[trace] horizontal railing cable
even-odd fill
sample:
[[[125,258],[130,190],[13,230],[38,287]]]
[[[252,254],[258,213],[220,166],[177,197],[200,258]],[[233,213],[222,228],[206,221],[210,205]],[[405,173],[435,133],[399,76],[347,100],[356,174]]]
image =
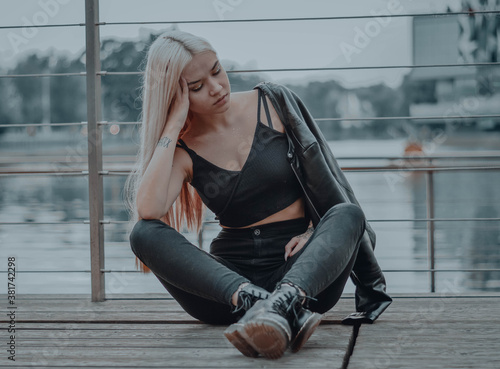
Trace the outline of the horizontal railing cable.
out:
[[[366,169],[364,168],[342,168],[343,171],[348,172],[402,172],[406,171],[415,172],[436,172],[457,171],[468,170],[472,171],[481,170],[499,170],[500,166],[478,166],[462,167],[456,166],[458,167],[435,167],[423,168],[425,167],[417,168],[409,168],[405,167],[401,168],[391,168],[383,167]]]
[[[382,271],[385,273],[393,273],[416,272],[437,272],[441,273],[450,272],[464,272],[468,273],[481,272],[499,272],[500,270],[499,268],[492,268],[470,269],[437,269],[383,269]],[[90,273],[90,270],[16,270],[16,273]],[[144,273],[139,270],[132,270],[110,269],[101,269],[101,272],[106,273]],[[7,270],[0,270],[0,273],[7,273]]]
[[[427,172],[456,171],[499,170],[500,166],[471,166],[463,167],[465,166],[447,167],[417,167],[413,168],[402,166],[395,166],[393,167],[369,167],[371,168],[361,167],[357,168],[353,167],[341,167],[342,170],[346,172],[403,172],[407,171],[412,172],[417,172],[422,171]],[[29,175],[39,175],[43,176],[54,175],[88,175],[88,171],[69,171],[47,170],[45,171],[9,171],[1,172],[0,176]],[[107,176],[122,176],[129,175],[131,171],[129,170],[125,171],[121,170],[104,170],[99,172],[99,174]],[[416,157],[412,157],[414,160]]]
[[[462,155],[458,154],[454,155],[447,154],[437,155],[427,155],[424,153],[417,152],[411,155],[387,156],[336,156],[336,160],[354,160],[373,161],[388,160],[392,161],[399,160],[415,161],[426,160],[430,161],[441,160],[487,160],[500,159],[500,151],[495,154],[482,154],[484,153]],[[57,163],[66,163],[66,156],[56,155],[38,156],[5,156],[0,159],[0,163],[4,164],[21,163],[21,162],[26,163],[35,162],[39,163],[50,160],[50,164]],[[130,163],[135,162],[136,156],[134,155],[104,155],[104,162],[109,164],[116,163]],[[87,156],[82,156],[78,164],[87,164]]]
[[[384,117],[375,117],[367,116],[369,117],[347,118],[338,117],[324,118],[314,118],[315,121],[363,121],[371,120],[376,121],[387,120],[391,121],[408,120],[440,120],[463,119],[472,119],[495,118],[500,118],[500,114],[495,114],[493,115],[454,115],[432,116],[414,116],[416,117],[408,116]],[[101,125],[105,126],[110,125],[139,125],[143,123],[139,121],[135,122],[104,121],[97,124]]]
[[[486,62],[484,63],[468,63],[446,64],[433,64],[411,65],[390,65],[368,66],[325,67],[288,68],[274,68],[252,69],[229,70],[225,71],[229,74],[245,73],[284,72],[333,71],[362,70],[387,69],[405,69],[428,68],[459,67],[484,67],[499,66],[500,62]],[[0,78],[24,78],[57,77],[80,76],[86,76],[86,72],[75,72],[73,73],[48,73],[26,74],[8,74],[0,75]],[[102,76],[115,76],[138,75],[143,75],[144,71],[124,72],[115,72],[101,71],[95,74]]]
[[[482,63],[467,63],[445,64],[432,64],[410,65],[390,65],[368,66],[357,66],[335,67],[318,67],[296,68],[274,68],[250,69],[226,70],[227,74],[238,73],[250,73],[273,72],[297,72],[320,71],[335,71],[358,70],[383,69],[403,69],[426,68],[458,67],[474,67],[499,66],[500,62],[486,62]],[[141,71],[133,72],[113,72],[101,71],[96,74],[103,76],[124,75],[140,75],[145,73]]]
[[[460,155],[428,155],[417,153],[413,155],[401,156],[372,156],[368,157],[356,156],[336,156],[336,160],[449,160],[462,160],[485,159],[500,159],[500,153],[495,155],[491,154],[466,155],[462,156]]]
[[[98,26],[125,25],[163,24],[186,24],[209,23],[234,23],[257,22],[266,22],[315,21],[338,20],[370,19],[375,18],[392,18],[415,17],[440,17],[462,15],[471,16],[477,14],[500,14],[499,10],[485,10],[483,11],[450,12],[428,13],[385,14],[360,15],[344,16],[316,17],[301,17],[279,18],[263,18],[241,19],[222,19],[200,20],[184,20],[178,21],[174,20],[164,21],[124,22],[100,22],[94,24]],[[70,27],[84,27],[86,23],[67,23],[65,24],[30,24],[28,28],[47,28]],[[7,26],[0,26],[0,29],[23,29],[28,27],[25,25],[11,25]]]
[[[480,222],[489,221],[493,222],[500,221],[500,218],[495,218],[423,218],[389,219],[367,219],[368,222],[379,223],[408,222]],[[48,225],[61,225],[70,224],[85,225],[89,224],[89,220],[82,220],[80,221],[60,221],[44,222],[30,221],[18,222],[0,221],[0,225]],[[101,220],[100,223],[105,225],[118,224],[126,224],[130,222],[126,220],[121,221],[117,220]],[[203,224],[219,224],[219,222],[214,220],[215,221],[204,221]]]
[[[68,73],[48,73],[26,74],[14,74],[0,75],[0,78],[30,78],[49,77],[61,77],[76,76],[80,76],[84,77],[86,76],[86,72],[72,72]]]
[[[496,114],[494,115],[454,115],[432,116],[421,116],[415,117],[407,116],[385,117],[374,117],[344,118],[334,117],[336,118],[314,118],[315,121],[336,121],[341,122],[354,121],[381,121],[386,120],[390,121],[411,120],[440,120],[465,119],[477,119],[500,118],[500,114]],[[33,127],[52,126],[74,126],[87,125],[87,122],[69,122],[67,123],[26,123],[0,124],[0,128],[13,128],[15,127],[20,128],[35,126]],[[139,125],[143,123],[139,121],[134,122],[104,121],[102,121],[97,124],[102,126],[117,125]]]
[[[50,170],[45,171],[10,171],[0,172],[0,177],[13,176],[87,176],[89,171],[66,171]]]
[[[474,221],[500,221],[500,218],[495,218],[417,218],[395,219],[367,219],[367,222],[376,222],[380,223],[385,222],[389,223],[396,222],[451,222]],[[212,221],[204,221],[205,224],[219,224],[219,221],[214,220]]]
[[[372,116],[352,118],[333,117],[321,118],[314,118],[315,121],[360,121],[373,120],[377,121],[382,120],[432,120],[439,119],[443,120],[454,119],[489,118],[500,118],[500,114],[495,114],[491,115],[454,115],[432,116],[404,116],[372,117]],[[124,125],[138,125],[143,123],[141,121],[133,122],[105,121],[99,123],[99,125],[111,125],[115,124]]]
[[[16,128],[33,127],[37,127],[66,126],[78,126],[87,125],[87,122],[82,122],[78,123],[26,123],[4,124],[0,124],[0,128],[11,128],[18,127]]]
[[[472,272],[496,272],[500,271],[500,268],[483,268],[481,269],[383,269],[382,272]],[[136,272],[143,273],[138,270],[122,270],[104,269],[100,271],[107,273],[114,272],[120,273],[121,272],[130,272],[134,273]]]
[[[441,272],[439,273],[446,272],[465,272],[469,273],[480,272],[499,272],[500,270],[500,269],[496,268],[473,269],[437,269],[433,268],[435,269],[384,269],[383,272],[387,273],[391,273],[414,272]]]
[[[62,225],[69,224],[88,225],[91,221],[87,219],[84,220],[76,221],[63,221],[41,222],[33,221],[15,222],[11,222],[7,221],[3,222],[0,221],[0,225]],[[128,221],[103,220],[100,220],[100,223],[105,225],[108,224],[125,224],[130,222]]]
[[[14,222],[0,222],[0,226],[5,225],[10,225],[8,226],[15,225],[59,225],[74,224],[72,225],[78,224],[76,225],[85,224],[89,224],[88,220],[84,221],[61,221],[53,222],[55,221],[49,222],[40,222],[34,221]]]
[[[472,166],[464,167],[460,166],[454,167],[418,167],[414,168],[402,167],[398,167],[388,167],[358,168],[350,168],[342,167],[341,170],[348,172],[393,172],[416,171],[428,171],[432,172],[447,171],[478,170],[499,170],[500,166]],[[128,175],[131,171],[113,171],[103,171],[99,174],[106,175]],[[411,158],[415,160],[415,157]]]
[[[15,29],[34,28],[48,28],[69,27],[73,27],[77,26],[80,27],[84,27],[86,23],[68,23],[66,24],[30,24],[29,26],[23,25],[22,25],[0,26],[0,29]]]
[[[395,219],[367,219],[367,222],[388,222],[386,223],[395,222],[450,222],[473,221],[500,221],[500,218],[495,218],[417,218]],[[219,221],[215,220],[212,221],[208,220],[202,223],[209,224],[219,224]],[[126,223],[128,221],[118,221]],[[115,223],[115,221],[111,221],[111,223]]]
[[[454,115],[432,116],[422,116],[414,117],[410,116],[388,117],[382,117],[348,118],[314,118],[315,121],[348,121],[379,120],[437,120],[460,119],[493,118],[500,118],[500,115],[497,114],[493,115]]]
[[[272,18],[233,19],[222,19],[204,20],[156,21],[134,22],[100,22],[97,24],[101,26],[128,25],[161,24],[187,24],[210,23],[233,23],[256,22],[286,22],[309,21],[347,20],[380,18],[393,18],[416,17],[438,17],[462,15],[470,16],[476,14],[496,14],[500,13],[500,10],[484,10],[486,11],[462,12],[419,13],[389,14],[356,15],[348,16],[309,17]]]
[[[460,67],[484,67],[499,66],[500,62],[487,62],[483,63],[468,63],[446,64],[433,64],[411,65],[390,65],[368,66],[325,67],[288,68],[274,68],[252,69],[229,70],[225,71],[229,74],[236,73],[253,73],[276,72],[297,72],[320,71],[336,71],[359,70],[388,69],[404,69],[427,68]],[[33,78],[48,77],[86,76],[86,72],[78,72],[76,73],[44,73],[32,74],[0,75],[0,78],[24,78],[29,77]],[[115,72],[101,71],[96,73],[97,75],[104,76],[115,76],[138,75],[143,75],[144,71],[124,72]]]
[[[495,218],[432,218],[426,219],[428,218],[405,219],[367,219],[368,222],[385,222],[389,223],[396,222],[449,222],[475,221],[500,221],[499,217]]]
[[[92,271],[88,270],[16,270],[16,274],[21,273],[89,273]],[[1,269],[0,273],[7,273],[7,271]]]

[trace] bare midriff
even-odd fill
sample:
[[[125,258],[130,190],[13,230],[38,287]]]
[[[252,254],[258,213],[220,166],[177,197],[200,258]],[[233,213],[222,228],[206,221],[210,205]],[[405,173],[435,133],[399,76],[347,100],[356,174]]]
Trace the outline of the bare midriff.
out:
[[[305,206],[303,198],[300,198],[284,209],[277,212],[257,222],[244,227],[228,227],[221,225],[224,228],[247,228],[261,225],[270,223],[300,218],[303,218],[305,215]]]

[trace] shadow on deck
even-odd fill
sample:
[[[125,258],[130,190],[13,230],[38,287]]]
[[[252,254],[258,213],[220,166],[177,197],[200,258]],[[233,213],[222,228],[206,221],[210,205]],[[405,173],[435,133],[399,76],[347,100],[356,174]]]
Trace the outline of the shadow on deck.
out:
[[[437,296],[438,295],[396,296],[393,304],[375,324],[352,327],[340,325],[340,320],[353,310],[354,302],[350,297],[342,298],[336,307],[327,313],[322,323],[301,351],[295,354],[288,352],[281,359],[273,361],[262,358],[253,359],[242,356],[223,336],[224,327],[206,325],[194,320],[184,312],[176,302],[162,295],[144,295],[140,297],[117,295],[99,303],[92,303],[87,295],[17,295],[15,307],[15,332],[8,333],[10,321],[7,303],[0,318],[2,343],[0,368],[72,368],[81,367],[106,368],[363,368],[497,368],[500,361],[498,346],[500,335],[500,295]],[[15,361],[8,360],[10,335],[15,335]],[[2,295],[2,301],[7,302],[6,296]]]

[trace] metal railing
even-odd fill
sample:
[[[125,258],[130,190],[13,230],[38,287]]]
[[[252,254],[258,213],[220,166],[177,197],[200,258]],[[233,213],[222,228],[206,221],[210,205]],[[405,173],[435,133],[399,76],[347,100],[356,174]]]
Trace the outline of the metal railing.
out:
[[[0,78],[29,78],[74,76],[85,77],[87,90],[87,122],[2,124],[0,128],[40,126],[87,126],[88,136],[88,154],[87,161],[81,163],[87,165],[88,169],[74,170],[2,171],[0,176],[58,175],[75,176],[87,176],[89,183],[89,219],[82,221],[48,222],[0,222],[5,225],[43,224],[89,224],[91,259],[90,270],[59,270],[55,271],[35,270],[22,271],[26,273],[76,273],[85,272],[91,274],[91,301],[103,301],[105,297],[105,273],[119,271],[104,268],[104,225],[126,223],[126,221],[104,220],[103,197],[103,176],[127,176],[129,171],[103,170],[102,141],[101,127],[112,124],[129,125],[136,125],[140,122],[112,122],[102,121],[101,112],[101,78],[110,75],[138,75],[142,72],[107,72],[101,70],[100,51],[100,26],[144,24],[261,22],[292,21],[315,21],[375,18],[375,15],[329,17],[220,20],[137,22],[99,22],[99,0],[85,0],[85,23],[45,25],[33,25],[33,27],[85,27],[86,35],[86,72],[9,75],[0,75]],[[423,156],[364,157],[356,159],[419,160],[425,161],[426,165],[415,167],[393,165],[382,167],[356,168],[343,167],[344,171],[368,172],[413,171],[424,172],[426,176],[426,219],[367,219],[371,222],[427,222],[427,249],[428,269],[390,269],[385,272],[421,272],[429,274],[431,292],[435,292],[436,281],[434,276],[438,272],[455,272],[500,271],[494,268],[472,269],[436,269],[435,264],[435,222],[488,221],[500,221],[500,218],[435,218],[434,173],[448,171],[500,170],[499,165],[432,166],[432,161],[436,159],[458,159],[457,156]],[[377,69],[455,67],[467,67],[500,66],[500,62],[488,63],[366,66],[350,67],[261,69],[231,70],[227,73],[353,70],[368,69]],[[354,121],[383,120],[388,121],[485,119],[500,118],[500,114],[488,115],[470,115],[446,116],[400,117],[320,118],[316,121]],[[444,16],[470,14],[469,12],[456,12],[454,13],[442,13],[394,14],[381,16],[393,18],[403,17]],[[500,155],[488,155],[460,156],[459,159],[500,159]],[[475,12],[475,14],[500,14],[500,10],[494,11]],[[2,26],[0,29],[22,28],[25,26]],[[137,270],[119,270],[121,273],[126,272],[137,273]],[[338,157],[338,159],[354,159]]]
[[[104,267],[104,230],[101,221],[104,215],[103,200],[103,179],[101,174],[102,168],[102,132],[97,123],[102,120],[101,113],[101,76],[97,73],[101,70],[100,51],[100,36],[98,23],[99,19],[99,0],[85,0],[86,16],[86,38],[87,104],[88,158],[89,198],[91,269],[92,301],[103,301],[105,297],[105,284],[103,271]]]

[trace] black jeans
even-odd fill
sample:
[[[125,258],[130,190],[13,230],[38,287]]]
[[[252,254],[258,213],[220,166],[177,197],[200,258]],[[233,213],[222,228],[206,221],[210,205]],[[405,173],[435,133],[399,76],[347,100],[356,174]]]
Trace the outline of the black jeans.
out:
[[[130,239],[133,252],[154,274],[186,312],[195,318],[210,324],[231,324],[241,317],[232,313],[231,298],[241,283],[251,282],[272,292],[277,285],[288,282],[299,287],[316,300],[310,302],[309,308],[322,314],[332,308],[340,297],[355,262],[360,240],[365,230],[365,218],[359,206],[344,203],[333,206],[322,218],[302,250],[284,261],[284,247],[292,237],[304,233],[309,223],[303,218],[272,223],[244,229],[223,229],[212,242],[209,254],[192,244],[173,228],[159,220],[140,220],[131,232]]]

